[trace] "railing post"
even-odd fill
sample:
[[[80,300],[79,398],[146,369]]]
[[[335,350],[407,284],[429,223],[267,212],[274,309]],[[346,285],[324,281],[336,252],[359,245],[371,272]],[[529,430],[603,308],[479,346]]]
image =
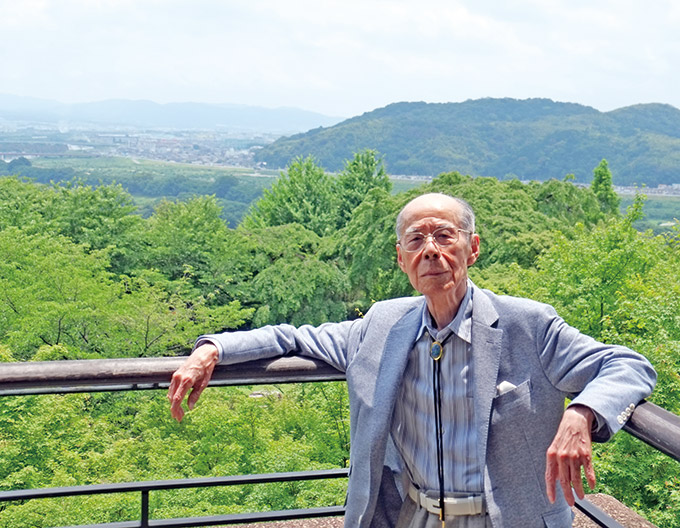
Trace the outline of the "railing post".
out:
[[[149,490],[142,490],[141,493],[141,525],[140,523],[141,528],[149,528]]]

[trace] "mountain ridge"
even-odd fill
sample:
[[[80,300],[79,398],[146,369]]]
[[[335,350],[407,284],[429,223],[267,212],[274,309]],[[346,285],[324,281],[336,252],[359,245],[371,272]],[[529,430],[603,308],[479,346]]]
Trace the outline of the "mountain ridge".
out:
[[[680,110],[670,105],[655,103],[634,105],[606,112],[581,104],[557,102],[543,98],[528,99],[484,98],[455,103],[399,102],[353,117],[335,125],[281,138],[259,151],[255,159],[272,167],[282,167],[295,157],[312,155],[326,170],[341,170],[345,159],[350,159],[353,153],[367,148],[380,151],[390,174],[433,175],[454,170],[472,175],[541,180],[574,174],[577,181],[588,182],[592,177],[592,171],[604,157],[610,162],[617,185],[680,183]]]
[[[148,100],[107,99],[102,101],[78,103],[61,103],[57,101],[4,94],[0,94],[0,118],[9,121],[27,121],[53,123],[69,123],[81,125],[189,129],[210,129],[219,128],[240,131],[275,133],[292,133],[320,126],[330,126],[343,119],[305,110],[289,107],[268,108],[256,106],[222,103],[215,104],[186,102],[158,103]]]

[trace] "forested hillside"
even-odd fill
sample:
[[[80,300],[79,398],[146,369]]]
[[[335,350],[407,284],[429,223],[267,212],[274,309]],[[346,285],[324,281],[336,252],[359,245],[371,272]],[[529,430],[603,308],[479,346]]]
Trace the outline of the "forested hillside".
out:
[[[261,197],[236,229],[228,228],[214,195],[161,202],[147,218],[137,215],[131,197],[120,185],[40,184],[12,176],[0,177],[0,361],[18,361],[182,355],[189,351],[194,338],[201,333],[278,323],[313,324],[359,317],[377,300],[415,293],[395,263],[395,219],[400,208],[416,194],[435,190],[466,198],[476,211],[483,254],[470,273],[478,286],[551,303],[568,322],[600,340],[628,345],[647,356],[659,372],[659,384],[651,400],[680,414],[680,227],[658,236],[636,231],[631,224],[644,214],[644,196],[637,196],[626,215],[620,215],[605,162],[595,161],[597,185],[583,189],[559,178],[528,184],[447,172],[415,189],[394,194],[384,166],[373,151],[362,151],[348,158],[337,175],[328,174],[310,158],[297,158]],[[0,490],[94,483],[341,467],[348,464],[348,423],[346,393],[343,383],[258,388],[261,398],[251,398],[251,388],[210,389],[181,425],[171,421],[163,393],[140,393],[15,397],[0,398]],[[676,462],[647,448],[628,435],[595,449],[598,489],[635,508],[659,526],[680,528],[680,471]],[[344,500],[343,482],[313,483],[155,493],[151,510],[154,518],[339,504]],[[124,495],[0,504],[0,528],[11,528],[119,521],[137,516],[138,500]]]
[[[578,182],[590,182],[593,167],[604,157],[617,167],[617,185],[651,185],[680,183],[680,110],[669,105],[653,104],[638,105],[607,112],[576,104],[554,102],[547,99],[482,99],[456,103],[431,104],[421,103],[396,103],[347,120],[329,128],[318,128],[305,133],[280,139],[257,152],[256,159],[273,167],[283,167],[296,156],[314,156],[322,166],[331,171],[339,170],[352,153],[368,148],[384,153],[386,166],[392,174],[434,175],[452,170],[471,175],[542,181],[572,173]]]
[[[39,183],[67,183],[75,181],[93,186],[117,183],[134,197],[138,213],[146,217],[153,213],[153,206],[163,199],[185,199],[198,195],[214,195],[222,211],[221,216],[234,228],[246,213],[251,203],[261,195],[262,189],[273,182],[278,174],[274,171],[259,171],[257,177],[252,177],[252,169],[199,166],[124,158],[102,157],[84,157],[60,158],[18,159],[7,162],[0,160],[0,175],[18,175]]]

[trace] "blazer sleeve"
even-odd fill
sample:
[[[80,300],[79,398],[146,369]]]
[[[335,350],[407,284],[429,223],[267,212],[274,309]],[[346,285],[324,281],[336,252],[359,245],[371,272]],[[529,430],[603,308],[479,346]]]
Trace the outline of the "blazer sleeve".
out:
[[[345,373],[348,362],[348,358],[358,345],[363,319],[338,323],[326,323],[317,327],[305,325],[298,328],[287,324],[268,326],[252,330],[203,335],[198,338],[195,346],[207,341],[215,344],[219,351],[219,363],[225,365],[286,355],[301,355],[321,360]]]
[[[656,373],[647,359],[626,347],[601,343],[570,326],[558,316],[552,307],[546,307],[543,329],[537,336],[537,348],[546,374],[554,387],[572,396],[572,404],[583,404],[590,408],[607,424],[594,433],[593,439],[597,441],[606,441],[622,427],[636,405],[643,399],[651,394],[656,381]]]

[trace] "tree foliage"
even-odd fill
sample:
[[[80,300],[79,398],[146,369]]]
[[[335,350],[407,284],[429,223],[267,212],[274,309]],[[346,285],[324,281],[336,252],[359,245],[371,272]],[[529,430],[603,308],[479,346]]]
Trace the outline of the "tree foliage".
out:
[[[337,213],[335,200],[332,190],[332,179],[311,157],[295,159],[270,190],[265,190],[261,199],[253,206],[252,211],[243,219],[243,227],[248,228],[253,228],[297,223],[303,225],[321,236],[328,233]]]
[[[616,215],[619,211],[620,199],[614,190],[613,185],[612,175],[606,159],[603,159],[593,172],[593,179],[591,185],[591,189],[598,199],[601,208],[603,212]]]
[[[648,356],[660,375],[652,401],[680,414],[680,228],[660,237],[634,229],[643,215],[644,198],[638,195],[624,218],[614,213],[611,180],[603,170],[598,186],[577,188],[569,178],[525,184],[516,179],[474,178],[450,171],[408,192],[393,194],[379,154],[361,150],[337,176],[325,173],[312,158],[296,159],[238,229],[229,229],[216,196],[194,196],[159,203],[147,219],[137,214],[127,193],[118,185],[91,186],[82,182],[42,185],[13,176],[0,178],[0,362],[187,354],[194,338],[202,333],[285,322],[297,325],[358,317],[376,300],[415,293],[395,262],[395,218],[405,203],[422,192],[442,192],[467,199],[476,211],[483,254],[470,273],[478,285],[551,303],[570,324],[603,341],[625,344]],[[162,394],[114,394],[0,398],[0,487],[4,489],[336,467],[348,465],[347,394],[343,384],[209,390],[181,425],[171,423]],[[634,440],[619,434],[615,441],[596,449],[599,488],[634,506],[659,525],[677,528],[679,469],[660,455],[642,449]],[[160,493],[151,499],[154,518],[236,512],[249,509],[310,507],[343,501],[344,481]],[[0,527],[55,525],[118,521],[137,516],[138,504],[126,496],[13,503],[0,510]],[[215,183],[228,188],[233,182],[227,179]]]
[[[381,189],[389,193],[393,187],[385,170],[383,162],[376,151],[366,150],[354,155],[353,159],[347,162],[344,169],[338,176],[335,183],[334,193],[337,201],[338,215],[337,227],[341,228],[349,222],[355,208],[363,202],[369,192],[375,189]]]

